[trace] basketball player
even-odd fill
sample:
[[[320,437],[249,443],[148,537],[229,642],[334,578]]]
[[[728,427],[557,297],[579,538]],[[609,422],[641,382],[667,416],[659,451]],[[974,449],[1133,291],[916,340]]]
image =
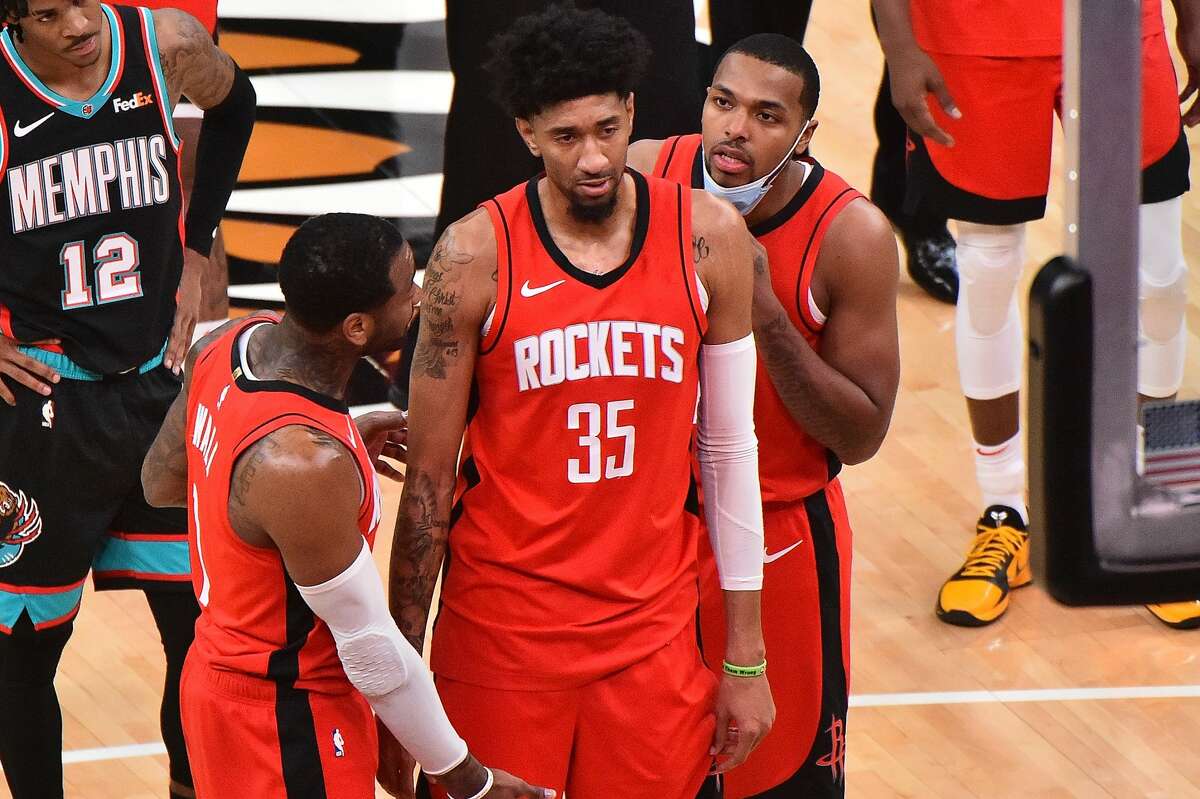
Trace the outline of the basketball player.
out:
[[[489,68],[500,101],[547,172],[495,198],[448,229],[435,248],[425,279],[424,315],[412,376],[409,467],[393,551],[391,589],[392,612],[414,645],[422,644],[433,588],[448,540],[449,552],[431,658],[448,715],[480,757],[579,799],[630,797],[692,799],[712,765],[724,770],[742,762],[770,727],[773,716],[759,618],[763,542],[752,416],[754,355],[750,324],[753,242],[728,203],[625,168],[635,86],[649,56],[645,42],[625,21],[600,11],[556,6],[519,20],[495,42]],[[700,660],[695,631],[698,525],[689,520],[689,447],[700,379],[698,448],[730,624],[720,685]],[[469,420],[469,454],[461,465],[462,501],[452,510],[459,445]],[[384,766],[401,790],[402,760],[385,740]]]
[[[1062,5],[1060,0],[959,4],[920,0],[873,0],[881,39],[891,74],[892,98],[911,130],[908,192],[957,220],[960,284],[956,322],[957,359],[974,439],[976,472],[985,507],[964,565],[942,587],[935,607],[939,618],[954,625],[981,626],[996,621],[1009,607],[1010,590],[1030,583],[1026,503],[1026,472],[1018,412],[1024,342],[1015,290],[1024,267],[1024,224],[1044,214],[1050,167],[1052,113],[1061,112],[1062,70]],[[1189,152],[1181,125],[1175,73],[1165,35],[1160,0],[1142,0],[1142,178],[1139,244],[1140,325],[1139,392],[1144,398],[1172,398],[1181,386],[1187,334],[1185,320],[1187,271],[1181,240],[1182,195],[1188,190]],[[1200,2],[1177,0],[1180,50],[1189,70],[1189,94],[1196,89],[1195,73],[1200,67]],[[1200,601],[1149,607],[1167,625],[1200,627]],[[1200,121],[1194,105],[1187,123]]]
[[[198,318],[192,338],[193,342],[220,326],[228,317],[228,268],[222,231],[218,227],[205,271],[201,276],[201,296]],[[182,100],[174,107],[173,122],[176,133],[183,143],[180,175],[185,198],[189,198],[195,181],[196,151],[204,113],[191,103]],[[175,8],[194,16],[217,41],[217,0],[140,0],[139,4],[154,10],[162,8]]]
[[[402,455],[403,413],[370,414],[355,424],[344,402],[346,384],[361,355],[394,350],[412,318],[416,300],[413,254],[395,227],[379,218],[355,214],[330,214],[309,220],[294,233],[282,253],[279,275],[287,316],[259,315],[229,323],[193,348],[184,385],[146,459],[141,477],[148,499],[156,505],[188,506],[194,592],[202,608],[182,687],[184,725],[200,797],[373,797],[377,755],[374,711],[455,797],[553,797],[502,772],[491,772],[474,759],[446,719],[426,667],[393,623],[370,552],[383,508],[375,470],[400,478],[380,455]]]
[[[848,701],[851,534],[838,473],[842,463],[862,463],[879,448],[889,424],[899,377],[896,304],[898,262],[895,241],[886,217],[843,179],[813,160],[800,160],[815,133],[820,80],[816,66],[798,41],[778,34],[755,34],[734,44],[719,62],[702,116],[702,134],[635,143],[630,150],[631,166],[692,188],[703,188],[734,203],[767,255],[756,275],[753,315],[758,361],[754,425],[762,434],[759,463],[766,549],[763,591],[763,623],[777,714],[772,733],[743,765],[725,775],[724,797],[839,797],[844,795],[844,743]],[[716,575],[710,567],[702,584],[702,638],[705,647],[721,647],[723,618]]]
[[[93,0],[3,0],[7,28],[0,36],[0,120],[3,170],[0,290],[0,395],[10,407],[0,407],[0,479],[22,502],[23,523],[0,540],[0,762],[16,799],[62,796],[61,717],[52,680],[75,617],[89,567],[99,588],[144,587],[167,653],[167,677],[162,710],[162,731],[171,759],[172,796],[191,796],[190,777],[178,715],[178,681],[197,611],[189,589],[184,513],[158,511],[146,505],[137,479],[141,461],[174,396],[196,318],[200,278],[216,227],[234,184],[254,117],[254,94],[247,80],[195,19],[183,13],[103,5]],[[198,169],[202,175],[185,216],[177,174],[178,146],[169,111],[181,94],[210,111],[200,139]]]

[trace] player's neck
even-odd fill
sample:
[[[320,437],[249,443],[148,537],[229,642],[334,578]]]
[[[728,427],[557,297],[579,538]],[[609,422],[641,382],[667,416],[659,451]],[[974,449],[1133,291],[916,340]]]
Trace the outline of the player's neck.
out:
[[[803,164],[794,160],[790,160],[787,165],[774,182],[767,194],[744,219],[748,227],[752,227],[771,218],[785,207],[796,194],[803,182],[806,171]]]
[[[59,55],[32,48],[13,37],[13,42],[22,60],[37,77],[51,89],[69,99],[81,101],[89,99],[94,96],[106,79],[111,66],[112,50],[112,37],[107,15],[101,14],[102,26],[99,36],[100,55],[93,64],[83,67],[77,66]]]
[[[348,382],[358,358],[346,349],[336,348],[285,318],[277,324],[266,325],[250,338],[247,349],[247,359],[253,375],[262,380],[281,380],[302,386],[336,399],[343,399]]]
[[[576,266],[587,271],[606,271],[619,265],[628,257],[628,247],[632,240],[637,210],[636,187],[633,178],[623,173],[614,209],[611,214],[602,220],[590,221],[579,219],[571,212],[569,200],[557,190],[549,179],[543,179],[539,187],[539,195],[547,227],[555,243]]]

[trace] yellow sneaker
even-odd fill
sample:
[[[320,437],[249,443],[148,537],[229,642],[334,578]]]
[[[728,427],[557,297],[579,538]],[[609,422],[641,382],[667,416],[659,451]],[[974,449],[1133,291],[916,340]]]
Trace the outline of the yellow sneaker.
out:
[[[1200,600],[1146,605],[1147,609],[1156,617],[1165,624],[1173,628],[1186,630],[1200,628]]]
[[[1010,589],[1030,584],[1032,577],[1029,562],[1029,536],[1020,514],[1012,508],[994,504],[986,509],[977,523],[975,539],[962,568],[944,583],[939,593],[936,609],[937,617],[947,623],[962,626],[982,626],[992,623],[1008,609]]]

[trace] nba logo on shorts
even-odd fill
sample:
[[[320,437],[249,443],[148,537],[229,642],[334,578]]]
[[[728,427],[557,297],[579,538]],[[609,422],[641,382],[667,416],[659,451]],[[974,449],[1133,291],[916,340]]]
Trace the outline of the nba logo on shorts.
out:
[[[335,757],[340,758],[345,757],[344,743],[345,742],[339,728],[335,728],[332,733],[332,739]]]

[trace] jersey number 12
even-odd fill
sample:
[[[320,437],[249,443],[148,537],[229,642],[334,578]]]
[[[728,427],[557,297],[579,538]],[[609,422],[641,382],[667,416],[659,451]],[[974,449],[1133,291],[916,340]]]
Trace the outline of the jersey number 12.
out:
[[[87,252],[83,241],[67,242],[60,251],[60,261],[65,273],[65,287],[61,293],[62,309],[68,310],[110,303],[142,296],[138,241],[126,233],[112,233],[101,238],[92,250],[92,261],[94,265],[94,293],[87,281]]]

